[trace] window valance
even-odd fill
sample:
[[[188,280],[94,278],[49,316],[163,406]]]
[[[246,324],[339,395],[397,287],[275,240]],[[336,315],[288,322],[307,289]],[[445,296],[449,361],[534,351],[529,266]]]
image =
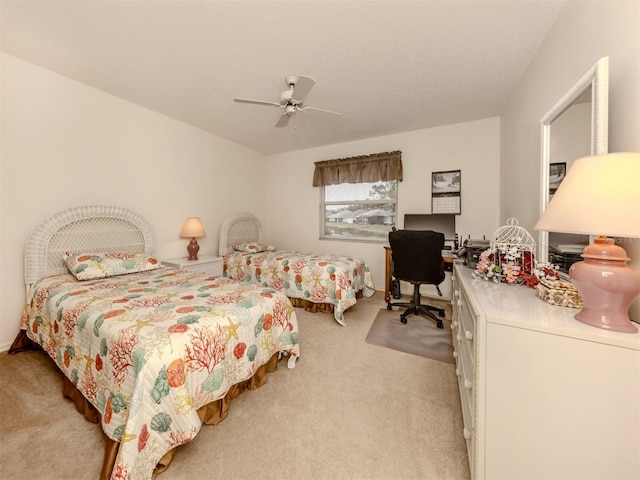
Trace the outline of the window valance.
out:
[[[403,176],[401,156],[401,151],[394,151],[361,156],[315,162],[315,168],[313,182],[313,187],[345,183],[365,183],[381,181],[402,180]]]

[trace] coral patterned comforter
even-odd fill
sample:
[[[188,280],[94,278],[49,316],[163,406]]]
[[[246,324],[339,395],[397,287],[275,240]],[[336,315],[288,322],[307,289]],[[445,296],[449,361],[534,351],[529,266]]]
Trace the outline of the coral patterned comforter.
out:
[[[357,302],[357,293],[361,292],[366,296],[372,296],[375,292],[372,276],[364,261],[350,257],[325,254],[312,254],[282,250],[251,253],[233,251],[224,257],[224,276],[245,282],[254,282],[284,292],[288,297],[304,299],[314,303],[328,303],[334,306],[334,316],[337,322],[344,326],[344,312]]]
[[[111,479],[150,479],[158,460],[168,451],[193,439],[201,427],[197,409],[224,396],[231,386],[250,377],[277,352],[286,352],[297,358],[299,352],[297,319],[289,298],[274,289],[191,272],[163,268],[155,271],[80,282],[70,275],[44,277],[34,285],[32,300],[25,310],[22,325],[30,338],[42,346],[62,371],[101,413],[102,428],[108,437],[121,443]]]

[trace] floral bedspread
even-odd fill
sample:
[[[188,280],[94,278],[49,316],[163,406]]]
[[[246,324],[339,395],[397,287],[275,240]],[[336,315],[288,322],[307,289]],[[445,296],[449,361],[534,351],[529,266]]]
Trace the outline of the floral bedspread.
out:
[[[289,298],[300,298],[316,303],[328,303],[334,305],[334,316],[337,322],[344,326],[344,312],[357,302],[356,294],[361,291],[366,296],[372,296],[375,292],[371,273],[363,260],[342,256],[326,254],[312,254],[284,250],[279,251],[265,251],[258,253],[249,253],[234,251],[226,255],[224,261],[224,276],[245,282],[252,282],[284,292]]]
[[[22,325],[30,338],[42,346],[62,371],[101,413],[102,428],[108,437],[121,443],[111,479],[150,479],[158,460],[169,450],[194,438],[202,425],[195,410],[223,397],[232,385],[248,379],[277,352],[285,352],[297,357],[299,352],[297,319],[289,298],[274,289],[191,272],[161,268],[154,271],[79,282],[71,274],[41,278],[34,287],[32,299],[25,309]]]

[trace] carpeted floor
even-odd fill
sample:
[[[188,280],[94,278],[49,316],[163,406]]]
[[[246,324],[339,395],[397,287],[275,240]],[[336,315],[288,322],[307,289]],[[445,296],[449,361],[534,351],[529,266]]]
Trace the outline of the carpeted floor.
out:
[[[287,369],[284,360],[262,388],[244,393],[232,402],[229,416],[218,426],[204,426],[192,442],[180,447],[169,469],[158,476],[158,480],[251,479],[375,480],[468,479],[469,473],[455,369],[454,365],[368,344],[365,339],[375,317],[385,303],[380,292],[372,297],[363,299],[345,313],[346,328],[337,324],[331,315],[296,310],[300,329],[301,355],[294,370]],[[3,352],[0,357],[0,476],[4,480],[41,479],[54,480],[97,480],[102,462],[102,440],[99,426],[87,422],[61,394],[61,379],[51,362],[40,352],[24,352],[14,356]]]
[[[449,301],[433,301],[429,299],[426,303],[445,309],[445,316],[443,320],[443,329],[437,328],[436,322],[427,316],[410,314],[407,318],[407,324],[400,323],[400,315],[405,309],[394,307],[391,311],[384,308],[380,309],[365,340],[368,343],[448,363],[454,363],[451,333],[451,306]]]

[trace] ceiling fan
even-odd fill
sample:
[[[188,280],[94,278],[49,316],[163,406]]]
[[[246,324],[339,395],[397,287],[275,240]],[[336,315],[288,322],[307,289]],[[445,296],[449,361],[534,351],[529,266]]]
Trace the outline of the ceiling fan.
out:
[[[260,105],[274,106],[283,109],[283,112],[275,126],[278,127],[285,127],[288,123],[291,117],[297,112],[312,112],[330,118],[337,118],[342,117],[341,113],[331,111],[312,107],[304,106],[303,102],[310,90],[315,85],[315,81],[308,76],[286,75],[285,82],[288,87],[281,95],[279,103],[274,102],[235,98],[234,101],[238,103],[244,103]]]

